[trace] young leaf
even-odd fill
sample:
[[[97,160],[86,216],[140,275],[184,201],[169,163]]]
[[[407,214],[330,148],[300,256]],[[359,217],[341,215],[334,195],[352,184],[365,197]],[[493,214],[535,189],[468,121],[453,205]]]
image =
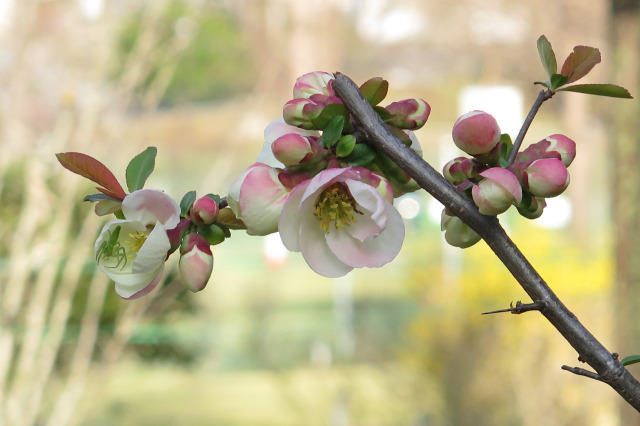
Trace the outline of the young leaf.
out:
[[[102,193],[98,193],[100,194],[91,194],[84,197],[82,201],[97,202],[104,200],[111,200],[120,203],[121,201]]]
[[[544,68],[547,74],[550,79],[552,75],[557,73],[557,63],[556,59],[555,54],[550,43],[547,38],[542,34],[537,41],[537,46],[541,61]]]
[[[121,207],[122,209],[122,204],[120,201],[116,201],[111,199],[105,199],[96,203],[94,211],[95,211],[96,215],[100,216],[104,216],[108,214],[115,213],[117,217],[119,212],[121,216],[122,214]]]
[[[340,140],[337,145],[336,150],[336,155],[339,157],[345,157],[349,155],[354,150],[356,143],[356,138],[352,135],[344,135]]]
[[[346,108],[343,104],[330,104],[325,106],[319,116],[312,120],[313,124],[317,129],[324,130],[330,121],[337,116],[342,116],[347,123],[349,114]]]
[[[631,355],[633,356],[628,356],[622,359],[621,362],[623,366],[625,366],[633,364],[640,362],[640,355]]]
[[[603,96],[631,99],[633,98],[627,89],[613,84],[578,84],[576,85],[568,86],[558,90],[561,91],[568,91]]]
[[[344,118],[341,114],[337,116],[333,117],[325,127],[322,136],[322,143],[326,148],[330,148],[337,143],[341,136],[344,125]]]
[[[191,190],[193,191],[190,191],[185,194],[180,202],[181,216],[181,217],[185,217],[189,211],[192,205],[196,198],[196,191]]]
[[[356,144],[351,154],[345,158],[346,162],[350,165],[356,167],[365,165],[374,160],[376,156],[376,152],[366,144]]]
[[[567,83],[571,83],[583,77],[589,73],[593,67],[601,61],[601,56],[599,50],[596,48],[585,46],[575,46],[572,53],[568,56],[563,65],[561,72],[561,74],[568,77]]]
[[[102,186],[102,188],[96,188],[101,192],[117,200],[123,200],[126,194],[121,186],[111,171],[99,161],[85,154],[74,152],[56,154],[56,157],[63,167]]]
[[[551,90],[554,91],[558,89],[560,87],[567,83],[568,79],[568,77],[564,75],[558,74],[553,74],[550,79],[551,86]]]
[[[388,91],[388,82],[380,77],[375,77],[368,80],[360,86],[360,90],[370,105],[375,106],[379,104],[386,96]]]
[[[143,188],[147,179],[152,172],[155,166],[155,158],[158,150],[154,147],[148,147],[147,149],[133,158],[126,169],[126,181],[129,191],[132,192]]]

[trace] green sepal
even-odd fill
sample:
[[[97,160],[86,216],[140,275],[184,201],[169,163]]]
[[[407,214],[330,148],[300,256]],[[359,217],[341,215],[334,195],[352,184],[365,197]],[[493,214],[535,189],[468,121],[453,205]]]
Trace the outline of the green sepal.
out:
[[[561,91],[565,91],[581,93],[593,95],[629,99],[633,99],[633,98],[629,91],[623,87],[611,84],[579,84],[577,85],[568,86],[558,90]]]
[[[625,366],[634,364],[640,362],[640,355],[632,355],[626,357],[621,360],[622,365]]]
[[[355,145],[352,152],[345,159],[346,163],[352,166],[356,167],[363,166],[373,161],[376,157],[376,152],[372,148],[365,144],[361,143]]]
[[[196,198],[196,191],[191,190],[193,191],[190,191],[185,194],[180,202],[181,216],[182,217],[186,217],[192,205]]]
[[[352,135],[344,135],[340,140],[337,145],[336,150],[336,155],[339,157],[346,157],[352,153],[356,145],[356,138]]]
[[[312,124],[317,128],[315,129],[324,130],[331,120],[337,116],[342,116],[346,123],[347,119],[348,121],[349,114],[346,108],[343,104],[328,104],[322,111],[319,116],[312,120]]]
[[[501,150],[500,155],[499,162],[502,167],[506,167],[508,165],[507,160],[511,151],[513,147],[513,143],[509,134],[503,133],[505,134],[501,134],[500,140],[501,146]]]
[[[386,108],[379,106],[375,106],[373,109],[380,117],[383,122],[386,123],[390,122],[396,116],[395,114],[391,114]]]
[[[132,192],[143,188],[146,181],[150,174],[152,173],[155,166],[155,158],[158,150],[154,147],[148,147],[147,149],[133,158],[128,165],[125,172],[127,186],[129,191]]]
[[[211,225],[199,227],[197,229],[197,233],[201,235],[206,239],[209,244],[214,245],[218,244],[224,241],[226,237],[225,231],[221,227],[216,224],[211,224]]]
[[[340,139],[344,125],[345,120],[343,116],[337,115],[330,120],[328,124],[324,127],[322,137],[322,142],[325,148],[329,148],[333,147]]]

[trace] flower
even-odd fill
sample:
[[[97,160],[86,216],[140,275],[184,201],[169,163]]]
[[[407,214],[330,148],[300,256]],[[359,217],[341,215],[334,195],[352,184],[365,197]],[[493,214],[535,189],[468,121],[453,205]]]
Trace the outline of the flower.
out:
[[[278,227],[282,241],[288,250],[301,252],[306,261],[315,272],[327,277],[341,277],[354,268],[367,267],[379,267],[391,261],[399,253],[404,237],[404,226],[401,216],[392,205],[393,195],[390,185],[386,180],[366,169],[357,167],[325,169],[312,178],[297,185],[291,193],[283,208]]]
[[[190,210],[190,217],[196,225],[209,225],[215,222],[217,219],[219,211],[219,205],[211,198],[206,196],[200,198],[194,202]]]
[[[227,199],[228,204],[238,219],[242,220],[246,226],[248,235],[266,235],[277,231],[280,214],[285,202],[289,196],[292,187],[287,187],[281,182],[280,177],[281,172],[274,168],[262,163],[254,163],[241,174],[231,185]]]
[[[522,178],[523,186],[534,195],[540,197],[554,197],[562,193],[569,184],[570,178],[568,171],[566,167],[561,160],[554,158],[544,158],[533,161],[522,173]]]
[[[314,71],[303,75],[297,79],[293,89],[293,98],[308,98],[313,95],[319,94],[324,95],[334,95],[334,92],[330,84],[334,79],[333,75],[326,72],[318,71]]]
[[[295,166],[307,161],[312,157],[314,150],[311,140],[307,137],[292,133],[284,135],[273,141],[272,150],[274,157],[286,166]]]
[[[272,145],[275,140],[285,135],[299,135],[304,137],[313,136],[319,136],[319,132],[312,130],[305,130],[298,127],[287,124],[282,117],[274,120],[264,129],[264,141],[263,148],[256,161],[262,163],[266,164],[272,167],[280,168],[285,167],[283,163],[276,159],[272,151]]]
[[[393,116],[387,123],[398,128],[415,130],[424,126],[430,114],[431,108],[427,102],[419,98],[413,98],[391,103],[385,109]]]
[[[105,225],[95,244],[96,258],[99,267],[115,284],[116,294],[125,299],[136,299],[150,292],[160,281],[167,255],[171,247],[167,231],[177,226],[180,219],[180,208],[176,201],[161,191],[150,189],[141,189],[126,196],[122,203],[122,209],[125,219],[112,220]]]
[[[181,251],[181,256],[179,262],[179,268],[183,283],[191,292],[197,292],[205,288],[211,275],[214,261],[210,246],[206,239],[201,235],[192,233],[186,236],[183,242],[183,248]]]
[[[478,174],[484,178],[478,184],[474,184],[472,188],[472,197],[479,209],[480,213],[487,215],[497,215],[502,213],[508,209],[514,201],[519,204],[522,199],[522,189],[516,176],[509,170],[499,167],[492,167]]]

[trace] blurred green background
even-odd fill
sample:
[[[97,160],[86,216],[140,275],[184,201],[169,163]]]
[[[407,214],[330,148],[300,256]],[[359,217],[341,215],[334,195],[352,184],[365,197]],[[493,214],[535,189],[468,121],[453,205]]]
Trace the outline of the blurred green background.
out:
[[[178,200],[187,190],[225,194],[232,179],[254,160],[262,147],[262,129],[281,112],[297,76],[314,70],[341,71],[360,83],[376,75],[390,80],[389,102],[420,96],[432,105],[429,123],[417,132],[427,160],[438,169],[456,154],[449,135],[456,116],[475,108],[491,111],[513,136],[539,89],[530,84],[545,77],[534,42],[543,33],[552,42],[560,63],[577,43],[601,48],[603,61],[587,82],[615,82],[637,94],[640,77],[638,1],[475,1],[447,2],[408,0],[137,0],[0,0],[0,235],[4,244],[0,245],[0,425],[615,425],[638,423],[608,386],[560,370],[562,364],[577,365],[576,353],[539,314],[480,316],[528,297],[482,242],[465,252],[445,245],[439,227],[439,205],[425,193],[410,194],[398,203],[406,218],[407,238],[398,259],[381,269],[355,271],[340,280],[314,275],[299,254],[282,252],[277,239],[250,237],[238,232],[215,249],[214,275],[205,290],[194,295],[184,290],[172,266],[162,287],[140,301],[122,301],[95,267],[93,245],[103,222],[82,199],[92,185],[58,166],[54,153],[77,150],[97,157],[121,179],[129,159],[149,146],[159,147],[156,169],[146,186],[164,190]],[[606,346],[624,356],[638,352],[637,283],[640,273],[638,226],[638,102],[561,93],[543,106],[524,143],[531,143],[558,132],[577,140],[579,154],[570,169],[572,185],[538,222],[507,214],[501,221],[528,258],[567,305]]]

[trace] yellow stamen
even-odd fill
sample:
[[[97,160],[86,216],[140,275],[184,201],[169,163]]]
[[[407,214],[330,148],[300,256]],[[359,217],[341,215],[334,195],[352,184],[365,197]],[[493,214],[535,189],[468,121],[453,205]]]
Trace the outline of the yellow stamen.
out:
[[[354,213],[363,214],[356,207],[356,203],[345,186],[339,183],[335,183],[325,190],[320,196],[315,208],[314,215],[319,222],[320,228],[329,233],[332,222],[336,230],[342,230],[344,226],[348,226],[357,221]]]
[[[149,235],[139,231],[137,232],[128,234],[129,238],[125,242],[129,249],[129,252],[131,252],[128,257],[133,259],[137,254],[146,240]]]

